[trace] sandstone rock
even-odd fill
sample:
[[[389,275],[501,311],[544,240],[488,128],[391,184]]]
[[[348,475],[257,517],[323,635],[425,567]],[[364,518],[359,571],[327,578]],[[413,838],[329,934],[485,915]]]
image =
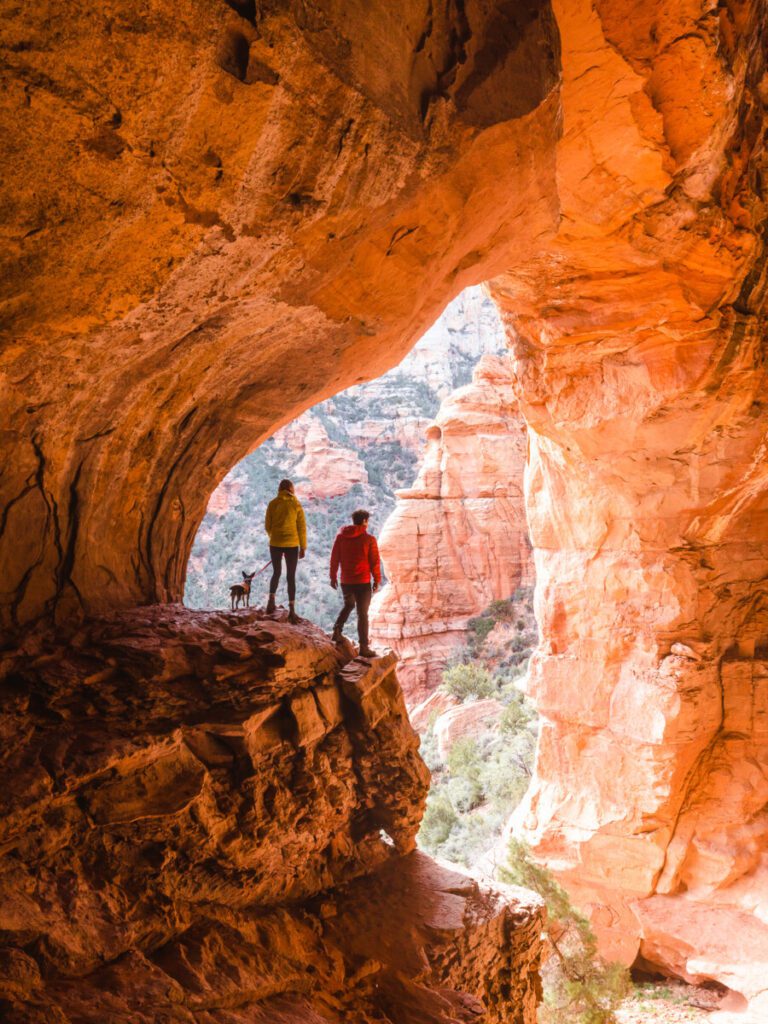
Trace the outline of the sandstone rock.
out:
[[[345,1021],[454,1024],[471,1020],[535,1024],[543,912],[540,901],[523,891],[500,886],[490,890],[415,853],[393,858],[373,875],[300,907],[266,909],[217,905],[205,908],[198,920],[168,942],[143,952],[134,950],[73,980],[62,976],[41,980],[31,957],[17,953],[13,975],[1,990],[8,1024],[116,1020],[147,1024],[169,1019],[187,1024],[341,1024]]]
[[[394,9],[339,5],[331,0],[301,6],[214,2],[173,8],[153,0],[140,13],[122,0],[75,8],[63,19],[58,4],[46,0],[7,11],[0,40],[7,56],[2,105],[4,248],[1,302],[14,342],[4,347],[0,367],[5,382],[0,563],[2,625],[14,629],[56,609],[59,617],[182,597],[187,556],[211,492],[229,469],[257,444],[315,402],[394,366],[457,293],[496,272],[494,256],[513,239],[521,259],[558,220],[551,141],[559,124],[557,30],[546,0],[505,20],[493,7],[472,0],[470,11],[429,13],[421,0]]]
[[[37,656],[18,655],[5,663],[4,768],[2,847],[7,854],[1,926],[7,942],[26,945],[43,934],[40,963],[68,973],[92,969],[98,961],[177,933],[194,919],[203,904],[220,899],[234,907],[303,898],[375,866],[389,855],[382,828],[401,851],[412,849],[428,781],[395,679],[393,658],[342,664],[335,646],[314,626],[294,628],[256,614],[194,613],[173,607],[143,610],[87,626],[65,646],[46,643]],[[355,721],[344,716],[342,702],[356,703]]]
[[[488,1021],[507,1019],[533,1024],[542,909],[521,893],[489,893],[409,852],[423,808],[428,778],[395,676],[395,656],[350,662],[314,626],[291,627],[257,613],[193,613],[177,607],[156,607],[89,623],[66,641],[48,637],[6,659],[2,667],[4,776],[0,879],[0,1002],[5,1020],[35,1022],[120,1019],[135,1022],[323,1022],[387,1020],[386,1006],[399,1007],[393,1020],[458,1022],[466,1005],[486,1012]]]
[[[441,758],[446,760],[455,742],[463,738],[478,738],[493,722],[497,721],[504,706],[500,702],[492,698],[488,698],[462,704],[449,709],[439,716],[434,725],[434,729]]]
[[[436,718],[449,709],[455,707],[459,704],[459,699],[443,690],[439,689],[429,694],[427,698],[415,707],[410,709],[409,716],[411,723],[416,730],[420,732],[427,728]]]
[[[709,980],[715,975],[730,989],[743,995],[755,1011],[760,1005],[768,1007],[768,925],[751,913],[718,904],[716,913],[708,900],[691,899],[687,895],[673,896],[656,895],[640,901],[634,906],[642,931],[640,954],[649,963],[663,962],[680,978],[693,983]]]
[[[754,232],[765,216],[752,178],[766,157],[742,119],[755,106],[765,64],[728,15],[718,45],[678,38],[688,10],[652,3],[638,19],[619,3],[599,4],[590,18],[580,4],[559,3],[556,8],[563,41],[563,134],[557,145],[564,232],[546,260],[495,280],[491,289],[510,325],[516,390],[531,439],[526,491],[537,578],[536,608],[543,639],[529,670],[529,691],[543,716],[534,781],[518,822],[540,858],[554,868],[580,905],[588,909],[605,952],[632,962],[644,942],[643,903],[662,895],[680,903],[681,922],[691,913],[686,898],[706,906],[707,934],[730,933],[735,905],[760,924],[763,885],[755,868],[766,844],[763,820],[765,747],[760,723],[768,619],[766,612],[765,370],[763,356],[764,290],[752,271],[764,248]],[[652,942],[654,964],[670,970],[696,958],[699,936],[675,930],[677,907],[667,902],[666,941]],[[706,975],[727,985],[746,984],[721,953],[707,958]],[[741,27],[754,32],[764,16],[748,4]],[[726,65],[732,58],[746,61],[737,87]],[[681,112],[691,95],[698,97],[690,120]]]
[[[214,515],[219,516],[225,515],[229,508],[236,504],[242,491],[242,482],[236,479],[227,478],[212,494],[207,507],[207,512]]]
[[[3,316],[11,329],[2,350],[4,463],[0,477],[0,599],[5,649],[21,641],[27,624],[181,597],[189,548],[213,487],[243,454],[314,401],[391,366],[463,285],[488,279],[509,326],[519,407],[529,427],[528,510],[536,556],[541,641],[530,684],[546,720],[525,819],[528,837],[576,891],[591,895],[602,940],[631,960],[640,945],[640,926],[630,904],[653,897],[661,876],[666,896],[681,896],[690,875],[715,918],[719,902],[748,901],[760,831],[761,760],[752,778],[751,752],[762,744],[762,675],[768,625],[765,315],[765,9],[754,0],[715,6],[615,0],[435,6],[314,4],[93,4],[62,6],[45,1],[11,6],[3,19]],[[7,773],[25,806],[49,808],[45,829],[20,839],[18,862],[88,812],[54,791],[60,775],[21,757],[19,774]],[[72,713],[66,670],[25,705],[22,684],[7,755],[40,723],[50,739]],[[101,652],[75,678],[91,677],[89,742],[98,750],[110,687]],[[164,772],[196,790],[198,777],[177,742],[163,734]],[[89,913],[65,883],[51,892],[73,921]],[[723,710],[731,688],[746,733],[726,730]],[[31,904],[14,927],[27,939],[42,932]],[[188,662],[176,650],[154,658],[160,674]],[[707,837],[721,814],[728,834],[710,857]],[[719,802],[737,792],[747,830]],[[670,651],[675,642],[701,653],[700,663]],[[670,970],[680,951],[659,954]],[[45,874],[28,891],[49,891]]]
[[[367,483],[368,478],[365,466],[356,452],[331,444],[326,430],[320,422],[312,419],[304,436],[303,448],[304,456],[295,468],[295,474],[306,479],[297,485],[297,493],[302,497],[330,498],[344,494],[356,483]]]
[[[522,483],[527,441],[524,423],[516,417],[511,368],[505,357],[483,356],[474,373],[472,384],[455,392],[443,404],[433,426],[427,431],[427,448],[417,481],[412,490],[399,492],[397,505],[380,538],[380,549],[390,583],[374,601],[372,617],[374,641],[391,645],[401,660],[400,674],[408,702],[414,704],[424,700],[440,681],[442,671],[454,650],[465,640],[467,620],[484,609],[492,600],[509,597],[518,586],[532,582],[532,563],[526,528]]]

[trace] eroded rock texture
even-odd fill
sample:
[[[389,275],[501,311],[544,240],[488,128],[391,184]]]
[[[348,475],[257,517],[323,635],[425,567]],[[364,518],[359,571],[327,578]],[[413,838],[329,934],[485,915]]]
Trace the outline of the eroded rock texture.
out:
[[[0,556],[0,594],[5,625],[20,625],[47,611],[60,616],[181,597],[187,557],[210,492],[230,467],[273,430],[317,400],[394,365],[454,294],[496,272],[504,241],[524,251],[557,220],[551,140],[557,133],[558,38],[548,0],[446,5],[417,0],[398,6],[328,1],[287,3],[184,0],[171,9],[162,0],[112,0],[100,5],[14,4],[3,2],[2,208],[7,242],[0,297],[10,331],[0,365],[5,381]]]
[[[471,384],[454,392],[442,405],[433,425],[427,429],[427,445],[419,475],[412,489],[397,492],[397,504],[380,538],[380,549],[390,583],[373,603],[372,617],[374,641],[392,645],[400,659],[399,672],[409,705],[421,703],[435,688],[450,657],[466,639],[468,618],[481,612],[492,600],[508,598],[518,586],[531,584],[533,567],[524,508],[523,479],[527,445],[525,424],[516,412],[511,367],[507,357],[486,355],[479,361]]]
[[[750,5],[651,4],[631,16],[618,4],[598,3],[588,18],[570,4],[555,5],[563,42],[563,135],[557,146],[562,225],[558,245],[524,272],[496,280],[493,291],[508,313],[520,406],[529,424],[528,510],[536,562],[537,612],[543,640],[531,666],[530,689],[544,717],[534,783],[522,821],[540,856],[559,870],[579,899],[589,905],[606,948],[631,961],[637,952],[683,975],[716,978],[756,1000],[768,982],[754,971],[765,949],[768,758],[765,733],[768,541],[766,487],[766,364],[764,282],[764,9]],[[733,956],[724,957],[723,934],[733,935]]]
[[[473,881],[452,876],[412,851],[429,781],[394,673],[394,657],[348,662],[315,627],[294,628],[255,613],[192,613],[174,606],[129,613],[85,626],[64,645],[42,640],[2,663],[3,730],[2,853],[0,860],[0,1007],[8,1021],[232,1021],[465,1020],[468,1006],[494,1020],[533,1021],[541,910],[535,900],[481,891]]]

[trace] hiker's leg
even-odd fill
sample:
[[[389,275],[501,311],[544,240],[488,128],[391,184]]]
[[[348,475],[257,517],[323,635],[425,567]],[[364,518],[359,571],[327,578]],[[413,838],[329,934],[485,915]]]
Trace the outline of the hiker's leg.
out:
[[[270,556],[273,570],[270,582],[269,593],[275,595],[280,581],[283,549],[279,547],[270,546]]]
[[[288,597],[290,603],[295,602],[296,590],[296,572],[299,555],[299,547],[282,548],[285,556],[287,581]]]
[[[368,648],[369,630],[369,622],[368,613],[372,595],[372,590],[370,584],[357,584],[355,587],[355,597],[357,610],[359,646],[362,650]]]
[[[342,582],[341,587],[344,603],[335,623],[334,628],[334,632],[341,631],[349,616],[355,606],[355,598],[354,585],[344,584]]]

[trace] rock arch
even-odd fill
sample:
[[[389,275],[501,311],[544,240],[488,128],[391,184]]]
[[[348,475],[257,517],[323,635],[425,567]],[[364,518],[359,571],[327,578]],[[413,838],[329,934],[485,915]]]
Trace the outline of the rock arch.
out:
[[[548,723],[526,822],[542,853],[570,865],[591,899],[611,902],[616,935],[637,944],[638,915],[651,918],[668,893],[706,893],[758,870],[767,795],[759,778],[741,776],[746,763],[764,766],[766,505],[764,162],[765,12],[758,0],[728,0],[723,4],[567,0],[374,6],[330,0],[289,4],[189,3],[172,8],[154,1],[140,14],[127,2],[74,12],[64,20],[49,2],[12,10],[3,22],[8,54],[3,202],[11,245],[2,298],[8,327],[0,364],[5,382],[0,552],[3,627],[14,632],[46,614],[64,618],[137,603],[179,599],[188,549],[212,487],[241,455],[312,402],[393,365],[445,302],[467,284],[487,280],[508,321],[521,405],[533,433],[527,492],[539,575],[538,609],[544,635],[531,683]],[[713,839],[710,808],[734,791],[741,797]]]

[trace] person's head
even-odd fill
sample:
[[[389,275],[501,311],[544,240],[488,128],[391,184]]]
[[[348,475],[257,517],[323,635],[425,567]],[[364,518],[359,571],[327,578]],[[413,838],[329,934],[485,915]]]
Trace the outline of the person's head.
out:
[[[367,510],[359,509],[352,513],[352,523],[357,526],[363,525],[367,525],[370,517],[370,513]]]
[[[294,492],[294,485],[292,481],[288,479],[284,479],[279,482],[278,492],[282,492],[284,491],[293,494]]]

